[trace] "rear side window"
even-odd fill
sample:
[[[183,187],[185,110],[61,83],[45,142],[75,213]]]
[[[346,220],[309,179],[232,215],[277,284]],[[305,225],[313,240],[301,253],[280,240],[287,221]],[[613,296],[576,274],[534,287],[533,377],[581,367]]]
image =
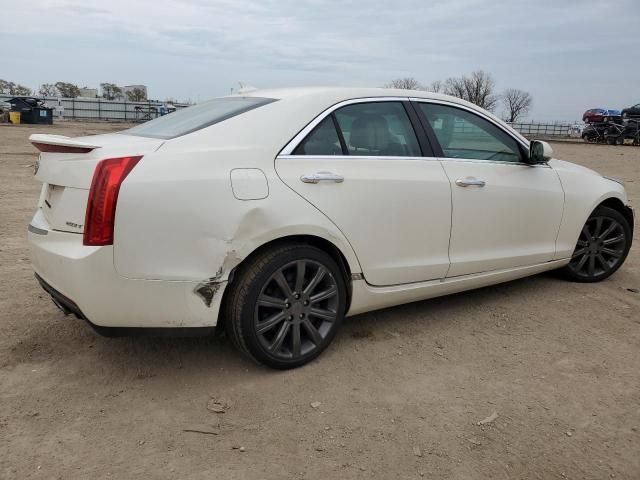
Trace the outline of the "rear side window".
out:
[[[292,154],[297,155],[353,155],[373,157],[418,157],[422,155],[416,134],[405,109],[401,102],[368,102],[345,106],[335,111],[316,126],[298,146]]]
[[[175,138],[207,127],[275,101],[276,99],[257,97],[224,97],[210,100],[155,119],[119,133],[130,135],[164,139]]]
[[[370,103],[359,103],[343,107],[335,111],[335,116],[345,142],[347,150],[349,155],[370,156],[402,156],[417,157],[421,156],[421,150],[410,120],[401,102],[372,102]]]

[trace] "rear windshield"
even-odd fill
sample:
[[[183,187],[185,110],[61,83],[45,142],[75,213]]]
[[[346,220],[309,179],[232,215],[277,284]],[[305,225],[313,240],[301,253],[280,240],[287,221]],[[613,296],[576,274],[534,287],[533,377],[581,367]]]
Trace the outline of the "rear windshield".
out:
[[[214,99],[189,107],[185,108],[142,124],[121,132],[123,134],[164,139],[169,139],[188,134],[275,101],[275,99],[258,97],[227,97]]]

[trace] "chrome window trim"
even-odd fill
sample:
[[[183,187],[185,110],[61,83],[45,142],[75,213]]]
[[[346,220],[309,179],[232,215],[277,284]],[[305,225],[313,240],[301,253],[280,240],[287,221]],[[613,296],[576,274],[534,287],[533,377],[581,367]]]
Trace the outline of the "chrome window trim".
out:
[[[330,155],[294,155],[293,152],[312,130],[328,116],[341,107],[354,104],[395,101],[400,102],[407,101],[425,103],[435,103],[462,109],[477,115],[491,123],[513,139],[525,149],[529,149],[528,141],[523,137],[515,136],[494,120],[481,112],[462,104],[445,100],[416,97],[400,97],[386,96],[384,97],[366,97],[344,100],[329,107],[318,115],[293,137],[279,153],[276,158],[283,159],[291,158],[300,159],[304,158],[323,159],[363,159],[370,160],[391,159],[396,160],[400,159],[467,162],[471,163],[517,165],[522,166],[552,168],[547,164],[532,164],[521,162],[457,158],[426,156],[422,157],[392,156]]]
[[[439,104],[461,109],[485,119],[513,139],[526,150],[529,150],[529,143],[524,137],[516,136],[510,131],[504,128],[504,126],[497,122],[492,118],[477,110],[455,102],[438,99],[428,99],[417,97],[410,97],[409,100],[416,103],[424,103]],[[547,164],[531,164],[524,162],[517,162],[493,160],[471,159],[464,158],[442,157],[440,161],[452,161],[477,163],[518,165],[532,167],[539,167],[552,168]]]
[[[398,97],[386,96],[384,97],[368,97],[358,98],[341,101],[324,110],[309,123],[291,140],[286,145],[277,156],[279,158],[296,157],[295,158],[305,157],[322,158],[348,158],[352,159],[359,158],[383,158],[387,159],[398,158],[404,159],[409,158],[420,158],[418,159],[431,158],[436,159],[436,157],[375,156],[339,155],[316,156],[306,155],[292,155],[297,147],[316,126],[337,109],[349,105],[363,103],[375,103],[395,101],[396,102],[405,102],[411,100],[404,96]]]
[[[353,160],[377,160],[382,161],[391,160],[396,161],[400,160],[423,161],[439,161],[439,158],[435,157],[409,156],[380,156],[358,155],[304,155],[280,154],[275,158],[280,159],[309,159],[332,160],[330,159],[342,160],[346,159]]]
[[[443,157],[438,159],[442,162],[464,162],[468,163],[489,164],[509,165],[520,166],[525,166],[529,168],[539,167],[546,168],[553,168],[546,163],[542,164],[531,164],[523,162],[517,162],[505,161],[493,160],[471,159],[463,158]]]

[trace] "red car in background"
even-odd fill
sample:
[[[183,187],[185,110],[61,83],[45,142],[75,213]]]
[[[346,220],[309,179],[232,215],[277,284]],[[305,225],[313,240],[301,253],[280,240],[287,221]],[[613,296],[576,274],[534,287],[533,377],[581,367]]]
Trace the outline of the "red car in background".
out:
[[[615,123],[621,123],[621,112],[618,110],[598,108],[594,108],[586,111],[583,115],[582,120],[586,123],[595,123],[606,122],[611,120]]]

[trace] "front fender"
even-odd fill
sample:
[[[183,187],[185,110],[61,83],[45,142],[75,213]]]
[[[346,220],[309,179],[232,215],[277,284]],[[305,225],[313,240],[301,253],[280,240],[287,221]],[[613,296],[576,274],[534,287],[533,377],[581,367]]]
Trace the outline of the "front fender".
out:
[[[548,162],[558,174],[563,188],[565,197],[563,215],[556,242],[556,250],[555,259],[569,258],[573,252],[581,230],[590,214],[600,205],[607,200],[615,199],[628,206],[628,199],[624,187],[620,184],[604,177],[593,170],[563,161],[554,159]]]

